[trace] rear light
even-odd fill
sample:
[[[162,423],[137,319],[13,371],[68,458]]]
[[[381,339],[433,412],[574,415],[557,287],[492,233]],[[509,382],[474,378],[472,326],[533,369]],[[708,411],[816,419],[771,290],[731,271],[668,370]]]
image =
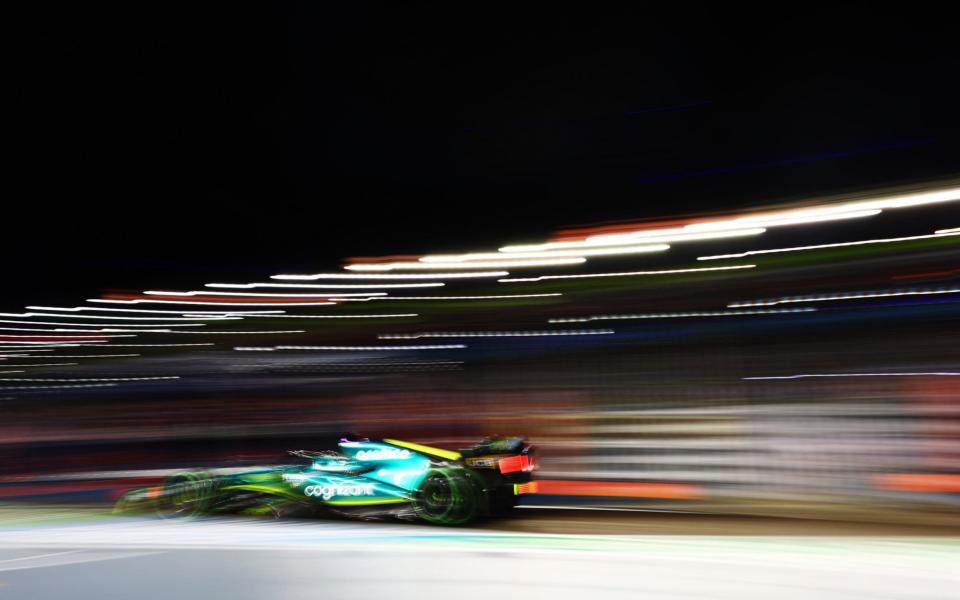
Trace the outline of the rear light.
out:
[[[532,471],[535,467],[534,462],[526,455],[519,455],[498,460],[498,466],[501,473],[505,474],[517,472],[523,472]]]
[[[534,481],[529,483],[521,484],[514,484],[514,495],[518,495],[534,493],[539,493],[539,482]]]

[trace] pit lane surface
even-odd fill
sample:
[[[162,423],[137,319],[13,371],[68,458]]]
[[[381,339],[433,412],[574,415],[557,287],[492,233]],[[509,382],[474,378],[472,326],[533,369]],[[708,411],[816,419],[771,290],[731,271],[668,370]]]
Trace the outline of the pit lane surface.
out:
[[[754,528],[752,535],[693,534],[697,515],[684,515],[667,535],[673,515],[621,515],[605,524],[656,522],[661,533],[610,534],[449,529],[397,523],[334,521],[273,521],[249,519],[182,521],[104,517],[0,519],[0,597],[17,599],[112,598],[389,598],[394,599],[444,597],[463,599],[499,597],[569,599],[592,598],[953,598],[960,583],[960,537],[920,527],[881,534],[882,526],[852,535],[829,534],[829,523],[801,532],[809,525],[765,522],[766,533],[732,516],[708,519],[710,529],[725,521],[729,532]],[[552,520],[583,523],[596,517],[557,511],[538,515],[536,529]]]

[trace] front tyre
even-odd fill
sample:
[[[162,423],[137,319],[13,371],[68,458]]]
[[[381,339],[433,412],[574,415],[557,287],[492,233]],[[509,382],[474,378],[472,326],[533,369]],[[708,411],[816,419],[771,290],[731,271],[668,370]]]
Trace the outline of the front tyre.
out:
[[[479,513],[481,491],[469,472],[462,469],[449,468],[431,469],[418,491],[413,503],[415,513],[420,519],[428,523],[440,525],[462,525],[475,519]]]
[[[209,509],[213,502],[216,490],[216,481],[210,474],[201,472],[188,472],[173,475],[167,478],[159,496],[156,501],[156,513],[163,518],[187,518],[194,517],[204,514]]]

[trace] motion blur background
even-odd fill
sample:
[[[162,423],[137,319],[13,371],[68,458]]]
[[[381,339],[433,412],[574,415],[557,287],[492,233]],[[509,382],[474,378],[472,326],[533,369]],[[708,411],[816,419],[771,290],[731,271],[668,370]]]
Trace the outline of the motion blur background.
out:
[[[125,491],[185,468],[276,464],[290,448],[328,448],[344,430],[456,448],[492,434],[525,435],[540,449],[540,493],[524,497],[526,505],[587,509],[630,508],[955,526],[960,492],[960,366],[955,342],[960,307],[957,53],[949,20],[854,2],[770,14],[714,4],[563,10],[553,5],[317,4],[24,8],[2,20],[7,51],[3,244],[5,251],[0,330],[0,501],[28,505],[63,503],[107,506]],[[613,534],[643,528],[636,520],[597,527]]]

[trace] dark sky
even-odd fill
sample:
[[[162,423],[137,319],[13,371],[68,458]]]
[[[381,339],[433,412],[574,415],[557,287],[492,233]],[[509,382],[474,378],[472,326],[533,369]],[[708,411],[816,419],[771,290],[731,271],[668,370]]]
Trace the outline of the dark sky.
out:
[[[191,286],[213,279],[259,280],[271,272],[332,268],[342,256],[467,249],[542,237],[557,226],[747,206],[831,192],[955,175],[958,162],[958,55],[952,18],[906,7],[880,14],[875,3],[834,3],[819,9],[800,4],[769,11],[732,10],[724,3],[647,4],[623,10],[593,2],[565,10],[555,3],[303,3],[206,4],[39,5],[2,18],[4,163],[2,225],[5,270],[0,308],[15,309],[25,303],[75,302],[98,289]]]

